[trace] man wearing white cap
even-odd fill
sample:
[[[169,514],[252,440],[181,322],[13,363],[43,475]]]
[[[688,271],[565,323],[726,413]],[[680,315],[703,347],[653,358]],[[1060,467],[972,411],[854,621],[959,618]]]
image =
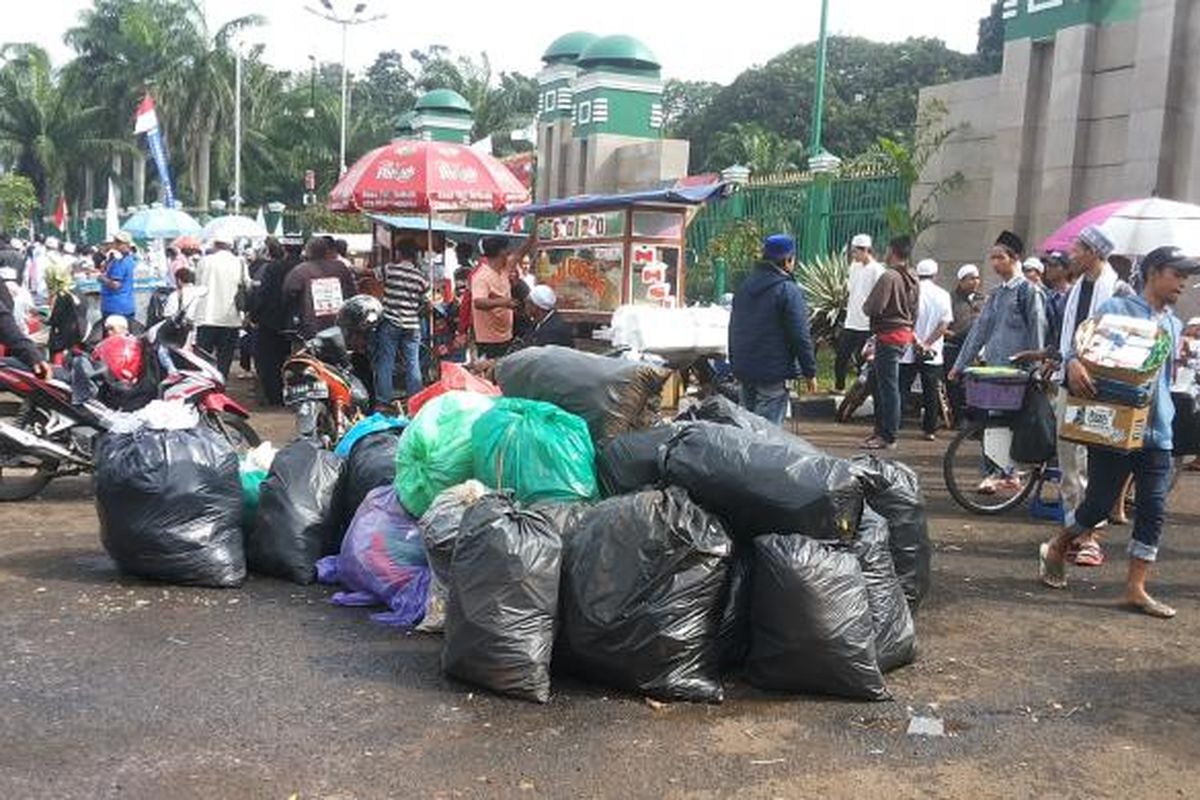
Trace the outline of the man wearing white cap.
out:
[[[134,291],[135,259],[132,253],[133,238],[127,231],[120,231],[113,236],[112,248],[118,255],[109,261],[103,273],[98,277],[101,288],[101,313],[104,318],[118,313],[130,320],[134,319],[136,308]]]
[[[527,337],[528,343],[535,346],[554,345],[573,348],[574,338],[570,327],[556,311],[556,294],[550,286],[542,284],[533,287],[525,302],[526,312],[534,321],[534,327]]]
[[[1037,257],[1029,257],[1022,263],[1022,271],[1028,281],[1036,285],[1044,287],[1045,264]]]
[[[217,367],[227,380],[243,322],[238,300],[239,290],[248,291],[250,283],[247,268],[244,262],[232,252],[233,243],[230,238],[222,235],[211,240],[212,251],[199,260],[196,270],[196,285],[201,288],[202,295],[196,317],[197,326],[196,339],[197,346],[215,356]]]
[[[851,361],[859,364],[863,347],[870,336],[870,320],[863,311],[863,305],[878,280],[885,273],[885,268],[874,258],[872,238],[867,234],[861,233],[851,239],[851,263],[849,269],[848,284],[849,296],[843,328],[837,342],[835,365],[835,390],[839,392],[844,390],[848,369]]]
[[[944,337],[953,320],[950,294],[935,283],[939,265],[932,259],[926,259],[918,263],[916,270],[919,282],[919,299],[917,316],[914,328],[914,340],[901,359],[901,397],[909,395],[915,377],[920,374],[923,400],[922,430],[926,441],[935,441],[940,414],[939,389],[943,380],[943,351]]]

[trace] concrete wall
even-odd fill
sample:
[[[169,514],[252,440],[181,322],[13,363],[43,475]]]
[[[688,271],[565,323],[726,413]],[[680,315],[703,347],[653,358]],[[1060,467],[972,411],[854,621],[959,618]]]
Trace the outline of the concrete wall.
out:
[[[1081,25],[1060,30],[1049,40],[1020,39],[1007,42],[1002,74],[933,87],[921,91],[921,105],[937,99],[948,106],[948,124],[964,126],[928,165],[913,193],[912,202],[918,205],[937,181],[958,171],[966,177],[963,188],[938,203],[939,224],[923,235],[918,249],[948,265],[982,261],[990,244],[1004,227],[1019,232],[1033,248],[1069,217],[1108,200],[1158,195],[1200,203],[1200,3],[1196,0],[1143,0],[1138,20],[1105,25]]]
[[[563,162],[565,167],[565,192],[552,196],[565,197],[581,194],[606,194],[635,191],[659,187],[665,182],[677,180],[687,175],[690,144],[683,140],[653,140],[616,134],[595,134],[583,139],[576,138],[569,141]]]

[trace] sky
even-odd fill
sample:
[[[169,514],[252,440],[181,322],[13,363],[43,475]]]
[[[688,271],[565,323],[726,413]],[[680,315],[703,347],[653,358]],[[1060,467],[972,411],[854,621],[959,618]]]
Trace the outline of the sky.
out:
[[[817,38],[821,0],[736,0],[732,2],[673,0],[606,0],[602,3],[537,0],[502,3],[491,0],[458,0],[424,3],[407,0],[366,0],[365,17],[386,14],[381,21],[351,28],[347,60],[352,70],[364,69],[380,51],[392,49],[404,52],[438,43],[462,53],[488,52],[494,71],[537,72],[543,49],[561,33],[580,29],[602,34],[625,33],[641,39],[659,57],[665,77],[730,83],[743,69],[760,64],[794,46]],[[830,0],[830,32],[864,37],[880,41],[897,41],[913,36],[940,37],[951,47],[968,53],[975,50],[978,20],[989,11],[991,0]],[[265,26],[248,34],[247,42],[265,45],[265,60],[280,68],[305,69],[310,53],[323,62],[341,63],[341,37],[337,27],[306,12],[305,5],[319,7],[319,0],[203,0],[212,28],[240,15],[256,13],[268,18]],[[74,24],[81,10],[91,6],[90,0],[38,0],[38,13],[22,20],[27,30],[5,25],[0,41],[23,38],[47,47],[56,63],[63,63],[73,54],[62,42],[63,32]],[[359,0],[330,0],[338,11],[349,12]]]

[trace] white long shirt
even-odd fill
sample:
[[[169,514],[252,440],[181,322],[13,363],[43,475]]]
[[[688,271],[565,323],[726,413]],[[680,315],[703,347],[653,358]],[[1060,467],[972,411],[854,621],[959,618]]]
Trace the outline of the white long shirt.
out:
[[[926,342],[942,323],[948,325],[953,321],[952,302],[950,294],[931,280],[922,278],[919,283],[919,301],[918,312],[914,327],[914,334],[917,341]],[[943,365],[944,334],[931,344],[929,349],[933,356],[927,363],[934,365]],[[902,357],[902,363],[916,363],[914,346],[910,343]]]
[[[206,296],[200,301],[195,323],[199,326],[207,326],[241,328],[242,316],[236,307],[236,296],[239,285],[249,285],[248,273],[244,262],[230,251],[218,250],[201,258],[196,268],[196,285],[207,289]]]
[[[870,319],[862,310],[864,303],[878,280],[885,272],[884,266],[873,259],[865,264],[854,262],[850,263],[848,280],[849,296],[846,318],[844,325],[846,329],[858,331],[870,331]]]

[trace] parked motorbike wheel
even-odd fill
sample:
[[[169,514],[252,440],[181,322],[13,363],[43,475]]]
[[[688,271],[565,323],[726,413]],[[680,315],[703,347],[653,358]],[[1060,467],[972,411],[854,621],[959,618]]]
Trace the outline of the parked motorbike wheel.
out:
[[[54,465],[46,463],[36,456],[12,453],[0,447],[0,502],[16,502],[26,500],[39,494],[51,481],[56,470]]]
[[[230,412],[207,411],[203,414],[202,419],[207,426],[224,437],[239,455],[245,453],[261,444],[261,438],[246,419]]]

